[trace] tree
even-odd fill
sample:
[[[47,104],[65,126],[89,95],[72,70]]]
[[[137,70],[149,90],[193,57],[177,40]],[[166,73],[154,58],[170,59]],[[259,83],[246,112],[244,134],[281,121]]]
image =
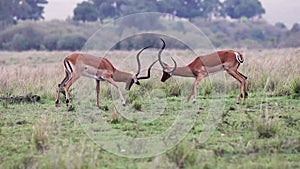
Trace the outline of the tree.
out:
[[[242,17],[252,18],[256,16],[260,16],[265,13],[265,9],[262,7],[261,3],[257,0],[225,0],[224,3],[224,8],[227,15],[234,19],[238,19]]]
[[[104,22],[102,21],[106,18],[116,18],[122,15],[122,9],[121,11],[122,5],[128,4],[127,0],[92,0],[99,13],[98,12],[98,17],[100,20],[102,24]]]
[[[129,14],[144,12],[157,12],[158,10],[157,4],[157,0],[129,0],[128,3],[124,4],[122,9],[121,10],[122,14],[128,15]]]
[[[94,4],[90,2],[84,1],[84,2],[77,4],[77,5],[73,12],[74,13],[73,20],[77,20],[78,21],[80,20],[84,22],[87,21],[96,21],[98,18],[98,13],[97,9],[94,5]]]
[[[0,30],[3,29],[9,25],[14,24],[15,22],[14,16],[13,13],[13,1],[1,0],[0,3],[0,21],[1,25]]]
[[[290,31],[291,33],[295,33],[300,32],[300,24],[298,23],[294,23]]]
[[[42,16],[44,8],[45,7],[41,6],[48,3],[47,0],[16,0],[12,2],[15,2],[14,14],[17,20],[37,20],[44,19],[44,17]]]
[[[218,0],[186,0],[182,1],[176,0],[162,0],[157,2],[157,4],[159,12],[169,13],[169,14],[184,18],[188,18],[190,20],[197,17],[201,17],[205,18],[210,19],[214,17],[224,16],[224,12],[222,10],[222,3]]]
[[[170,4],[169,9],[166,10],[172,12],[171,14],[175,15],[179,17],[187,18],[190,20],[193,18],[197,17],[201,15],[200,6],[200,0],[187,0],[183,1],[173,0],[169,2],[171,3]]]
[[[219,1],[221,0],[203,0],[200,5],[201,17],[205,18],[209,20],[210,20],[214,17],[224,17],[225,15],[225,13],[223,9],[223,4]]]
[[[48,3],[47,0],[1,0],[0,3],[0,19],[1,27],[2,29],[8,26],[9,25],[17,23],[18,20],[37,20],[44,19],[44,17],[42,16],[44,8],[43,5]]]

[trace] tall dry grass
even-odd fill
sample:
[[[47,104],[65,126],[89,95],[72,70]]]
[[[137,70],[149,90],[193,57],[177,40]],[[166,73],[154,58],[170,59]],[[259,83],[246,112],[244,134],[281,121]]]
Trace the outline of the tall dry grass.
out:
[[[29,93],[32,93],[40,95],[44,97],[54,98],[56,88],[58,82],[61,77],[61,72],[63,68],[60,63],[67,52],[40,52],[33,51],[29,52],[4,52],[0,54],[0,68],[1,72],[0,77],[0,96],[4,97],[8,96],[21,95],[25,95]]]
[[[63,71],[62,60],[69,52],[44,52],[32,51],[30,52],[4,52],[0,53],[0,96],[23,95],[30,93],[37,94],[52,100],[56,97],[57,84],[61,82],[65,75]],[[251,92],[263,91],[276,93],[280,95],[290,94],[294,92],[299,92],[300,80],[300,49],[267,49],[265,50],[239,50],[244,54],[245,62],[241,65],[239,70],[248,77],[248,87]],[[136,69],[136,63],[135,59],[136,51],[115,51],[108,54],[107,57],[115,66],[121,70],[127,70],[134,73]],[[188,52],[186,57],[186,51],[169,50],[164,52],[164,57],[169,64],[173,63],[167,58],[171,56],[178,59],[178,66],[187,64],[193,60],[194,55]],[[157,51],[146,51],[141,57],[143,68],[143,74],[151,62],[156,59],[156,55]],[[198,85],[202,85],[198,88],[201,90],[200,95],[210,91],[210,85],[222,85],[223,82],[212,82],[205,80]],[[229,75],[225,75],[227,86],[229,86],[230,90],[235,89],[238,91],[238,84],[235,79],[231,78]],[[191,86],[187,85],[192,83],[192,79],[188,82],[182,82],[182,88],[188,88],[185,90],[190,90]],[[160,67],[157,63],[153,69],[154,74],[160,75]],[[96,52],[96,56],[105,56],[103,52]],[[133,60],[128,59],[133,58]]]
[[[241,71],[245,73],[248,77],[249,87],[250,91],[257,91],[274,92],[274,94],[283,95],[298,92],[297,86],[300,86],[300,49],[271,49],[269,50],[247,50],[244,52],[245,56],[245,63],[241,67]]]

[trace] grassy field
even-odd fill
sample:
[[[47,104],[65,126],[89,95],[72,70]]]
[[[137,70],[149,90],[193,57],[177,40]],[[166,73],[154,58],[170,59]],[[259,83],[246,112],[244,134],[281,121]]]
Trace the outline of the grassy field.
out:
[[[221,72],[201,81],[198,87],[198,95],[197,104],[188,103],[184,102],[190,91],[194,79],[178,78],[173,78],[165,83],[159,82],[160,74],[160,68],[158,64],[153,68],[153,79],[141,81],[141,86],[133,86],[131,92],[124,91],[124,84],[120,84],[127,103],[126,107],[121,106],[115,89],[106,83],[101,83],[101,97],[100,102],[105,108],[101,109],[95,108],[95,83],[92,79],[81,78],[75,83],[71,91],[72,103],[72,108],[67,108],[63,102],[59,108],[55,108],[54,104],[56,95],[57,85],[64,78],[62,60],[70,52],[0,52],[0,59],[0,162],[0,168],[300,168],[300,63],[299,59],[300,49],[274,49],[270,50],[243,50],[245,61],[240,67],[240,71],[248,77],[249,100],[239,105],[235,104],[238,94],[239,86],[237,82],[228,75]],[[116,51],[107,56],[118,69],[134,72],[136,68],[129,56],[134,56],[136,52]],[[190,62],[193,56],[182,58],[186,51],[165,51],[164,55],[171,55],[178,61],[179,66]],[[152,51],[146,52],[142,64],[146,68],[155,57]],[[126,139],[149,138],[150,141],[135,145]],[[169,136],[163,139],[151,140],[162,133]],[[158,142],[167,141],[167,149]],[[178,135],[179,144],[171,136]],[[113,147],[116,141],[121,143],[119,147]],[[132,158],[136,155],[144,158]],[[98,57],[104,54],[98,53]]]

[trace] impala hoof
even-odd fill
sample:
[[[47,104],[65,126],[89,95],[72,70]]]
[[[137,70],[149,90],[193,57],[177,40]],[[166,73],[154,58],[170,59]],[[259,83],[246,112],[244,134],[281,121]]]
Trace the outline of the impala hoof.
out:
[[[192,103],[195,104],[196,103],[196,99],[193,99]]]
[[[58,98],[55,102],[55,107],[60,107],[60,104]]]
[[[108,106],[99,106],[98,108],[102,110],[107,111],[109,110]]]

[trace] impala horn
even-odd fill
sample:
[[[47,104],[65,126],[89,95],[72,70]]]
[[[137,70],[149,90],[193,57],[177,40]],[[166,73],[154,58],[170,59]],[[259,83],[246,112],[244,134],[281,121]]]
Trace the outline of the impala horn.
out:
[[[148,47],[144,47],[142,50],[138,51],[140,52],[138,53],[136,58],[137,58],[138,69],[136,75],[137,80],[142,79],[149,79],[150,77],[150,73],[152,66],[159,60],[154,61],[149,67],[147,71],[147,76],[143,76],[139,77],[138,76],[140,72],[141,67],[140,58],[139,59],[141,52],[142,54],[142,51],[148,48],[153,47],[151,46],[146,46]]]
[[[162,39],[161,39],[163,43],[163,45],[158,54],[158,58],[159,62],[162,67],[164,72],[171,74],[174,72],[177,67],[177,63],[176,62],[173,58],[172,56],[171,58],[174,63],[174,67],[172,70],[168,70],[168,68],[164,65],[166,64],[161,61],[161,54],[165,47],[165,41]]]

